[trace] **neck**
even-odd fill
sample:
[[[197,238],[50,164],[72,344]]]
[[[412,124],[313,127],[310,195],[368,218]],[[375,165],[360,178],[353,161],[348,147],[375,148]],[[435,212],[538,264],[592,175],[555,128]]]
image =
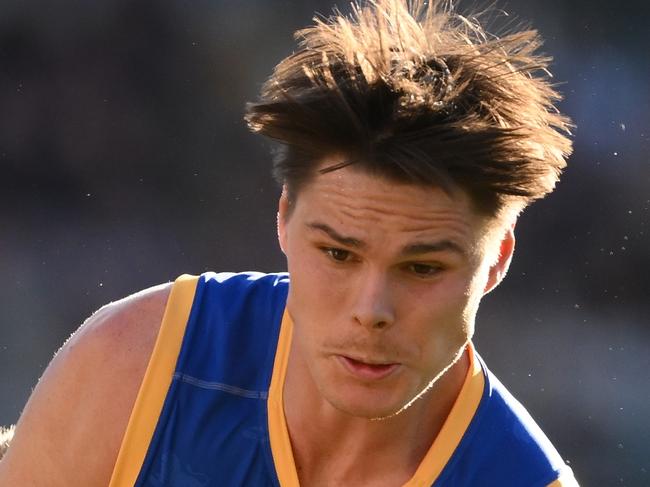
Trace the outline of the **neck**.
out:
[[[469,360],[467,352],[419,399],[401,413],[383,420],[374,420],[350,415],[333,407],[319,392],[308,373],[306,364],[302,363],[299,355],[292,345],[290,354],[283,396],[285,415],[298,476],[302,485],[401,485],[410,479],[439,433],[463,385],[469,366]]]

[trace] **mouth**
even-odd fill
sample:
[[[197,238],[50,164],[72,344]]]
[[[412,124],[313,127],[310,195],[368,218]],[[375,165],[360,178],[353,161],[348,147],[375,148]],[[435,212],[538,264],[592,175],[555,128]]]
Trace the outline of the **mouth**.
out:
[[[398,369],[400,365],[399,363],[369,363],[346,356],[340,355],[337,357],[347,371],[357,378],[366,381],[376,381],[386,378]]]

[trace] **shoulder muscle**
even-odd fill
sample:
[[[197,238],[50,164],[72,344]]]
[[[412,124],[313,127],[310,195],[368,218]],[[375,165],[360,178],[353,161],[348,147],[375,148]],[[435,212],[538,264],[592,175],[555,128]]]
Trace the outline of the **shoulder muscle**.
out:
[[[61,486],[65,485],[104,486],[108,484],[123,434],[158,333],[171,285],[166,284],[145,290],[101,308],[80,327],[57,353],[43,375],[28,402],[19,420],[11,446],[0,464],[0,485]]]

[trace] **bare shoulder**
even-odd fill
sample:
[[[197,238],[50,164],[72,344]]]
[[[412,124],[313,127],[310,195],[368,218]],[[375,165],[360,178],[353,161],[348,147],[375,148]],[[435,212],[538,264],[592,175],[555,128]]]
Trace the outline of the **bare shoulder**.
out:
[[[19,420],[11,446],[0,464],[0,485],[69,486],[77,485],[92,486],[108,485],[124,431],[158,333],[171,287],[170,283],[145,290],[103,307],[91,316],[68,340],[51,361],[29,400]]]

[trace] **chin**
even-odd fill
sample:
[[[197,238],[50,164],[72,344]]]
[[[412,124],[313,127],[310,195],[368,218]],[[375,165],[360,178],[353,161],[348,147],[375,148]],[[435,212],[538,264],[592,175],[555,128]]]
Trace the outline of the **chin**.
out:
[[[371,420],[384,420],[395,416],[402,412],[412,403],[414,399],[406,399],[406,400],[388,396],[395,396],[387,391],[375,390],[377,391],[350,391],[347,395],[345,389],[339,389],[333,394],[325,396],[328,402],[337,410],[350,416]]]

